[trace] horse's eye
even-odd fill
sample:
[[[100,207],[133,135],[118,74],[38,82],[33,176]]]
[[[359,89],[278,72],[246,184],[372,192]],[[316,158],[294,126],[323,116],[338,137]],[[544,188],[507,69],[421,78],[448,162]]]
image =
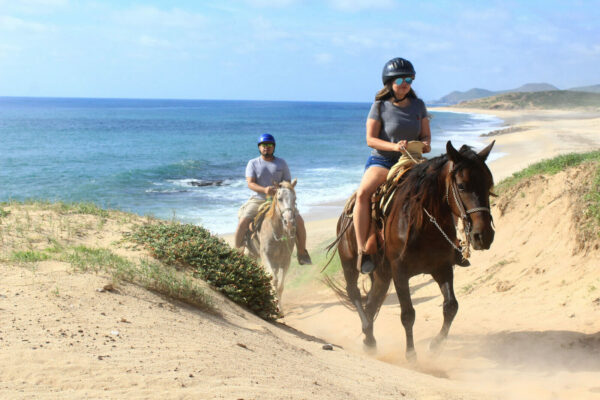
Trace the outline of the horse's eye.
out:
[[[465,187],[463,183],[458,183],[460,184],[457,184],[458,189],[461,191],[465,191]]]

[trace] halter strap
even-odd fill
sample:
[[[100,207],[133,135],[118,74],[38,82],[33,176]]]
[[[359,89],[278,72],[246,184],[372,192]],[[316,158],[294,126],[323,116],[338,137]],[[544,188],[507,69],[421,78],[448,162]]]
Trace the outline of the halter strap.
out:
[[[291,207],[281,208],[279,206],[279,202],[275,201],[274,200],[272,207],[276,207],[276,212],[277,210],[281,216],[284,212],[289,211],[291,212],[295,220],[296,211],[295,208]],[[295,235],[291,236],[287,236],[285,233],[278,237],[274,229],[273,232],[273,239],[276,241],[286,241],[291,239],[295,239]],[[276,190],[280,190],[279,188]],[[295,222],[294,220],[294,224],[295,226]],[[280,221],[281,223],[281,218]]]
[[[464,247],[461,249],[453,243],[436,221],[434,217],[425,209],[424,210],[430,220],[437,228],[452,247],[456,250],[462,253],[463,258],[468,259],[470,255],[470,236],[471,224],[468,217],[471,214],[478,212],[485,212],[489,213],[491,218],[491,212],[489,208],[481,206],[465,210],[464,204],[458,193],[457,183],[454,177],[454,163],[449,160],[449,171],[446,180],[446,190],[445,199],[450,208],[451,213],[455,215],[451,208],[449,192],[451,188],[453,198],[460,215],[458,216],[463,222],[463,226],[465,237]]]
[[[465,210],[464,204],[458,195],[458,191],[456,181],[453,175],[453,162],[449,160],[450,170],[447,177],[446,182],[446,193],[445,197],[448,204],[450,206],[449,190],[451,187],[454,200],[460,214],[459,217],[466,221],[468,215],[478,212],[486,212],[491,215],[491,210],[487,207],[480,206]]]

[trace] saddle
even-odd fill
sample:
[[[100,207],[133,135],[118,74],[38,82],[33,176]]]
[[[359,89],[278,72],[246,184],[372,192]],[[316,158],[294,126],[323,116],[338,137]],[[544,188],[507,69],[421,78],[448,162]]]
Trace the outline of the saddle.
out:
[[[269,196],[264,203],[260,206],[257,214],[254,218],[249,227],[248,233],[248,237],[250,238],[259,232],[264,218],[267,213],[271,208],[273,204],[273,199]]]
[[[416,165],[426,160],[422,155],[424,144],[419,141],[409,141],[406,150],[399,159],[397,163],[393,165],[388,173],[386,181],[379,186],[371,197],[371,209],[372,231],[375,231],[379,248],[383,247],[385,220],[389,214],[391,204],[397,189],[403,180],[404,174]],[[346,202],[343,213],[347,218],[352,218],[354,206],[356,201],[356,192],[354,192]]]

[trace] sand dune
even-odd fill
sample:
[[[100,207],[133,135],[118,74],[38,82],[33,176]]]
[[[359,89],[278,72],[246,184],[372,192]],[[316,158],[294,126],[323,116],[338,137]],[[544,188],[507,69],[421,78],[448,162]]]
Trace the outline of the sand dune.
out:
[[[58,398],[321,399],[477,399],[488,398],[515,399],[600,398],[600,269],[600,253],[597,240],[583,240],[579,224],[581,209],[574,197],[590,172],[580,167],[552,176],[531,179],[497,201],[493,209],[497,233],[492,249],[472,255],[472,267],[456,269],[455,286],[460,308],[443,352],[435,358],[426,349],[441,325],[441,297],[436,284],[427,276],[414,277],[411,284],[416,312],[415,338],[420,363],[411,366],[404,359],[404,334],[399,317],[400,310],[394,293],[390,291],[375,326],[378,353],[364,354],[358,315],[342,307],[331,291],[315,281],[285,291],[283,305],[286,316],[279,323],[269,324],[212,292],[217,314],[206,313],[130,284],[120,284],[111,291],[97,291],[112,281],[103,272],[80,274],[65,262],[45,261],[21,265],[7,261],[9,251],[19,245],[46,246],[44,234],[49,231],[71,244],[105,247],[131,259],[148,256],[121,241],[124,232],[143,219],[112,215],[102,223],[94,216],[66,221],[48,211],[41,212],[22,206],[4,207],[12,213],[1,219],[2,257],[0,264],[0,398]],[[497,180],[536,160],[567,151],[582,151],[600,148],[597,117],[580,118],[549,114],[512,112],[500,115],[508,120],[526,115],[527,130],[497,136],[497,150],[508,154],[490,165]],[[334,235],[335,218],[308,223],[309,246],[313,252]],[[333,350],[323,350],[325,343],[333,343]]]

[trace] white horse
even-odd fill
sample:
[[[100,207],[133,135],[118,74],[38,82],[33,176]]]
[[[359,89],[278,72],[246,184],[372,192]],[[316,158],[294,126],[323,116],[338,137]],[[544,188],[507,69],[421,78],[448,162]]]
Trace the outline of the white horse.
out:
[[[284,287],[284,281],[289,267],[292,254],[295,245],[296,229],[296,196],[294,188],[298,180],[294,179],[291,183],[285,181],[275,185],[276,193],[269,209],[266,213],[257,233],[253,234],[247,248],[254,257],[260,256],[265,269],[272,275],[272,283],[275,290],[280,304]]]

